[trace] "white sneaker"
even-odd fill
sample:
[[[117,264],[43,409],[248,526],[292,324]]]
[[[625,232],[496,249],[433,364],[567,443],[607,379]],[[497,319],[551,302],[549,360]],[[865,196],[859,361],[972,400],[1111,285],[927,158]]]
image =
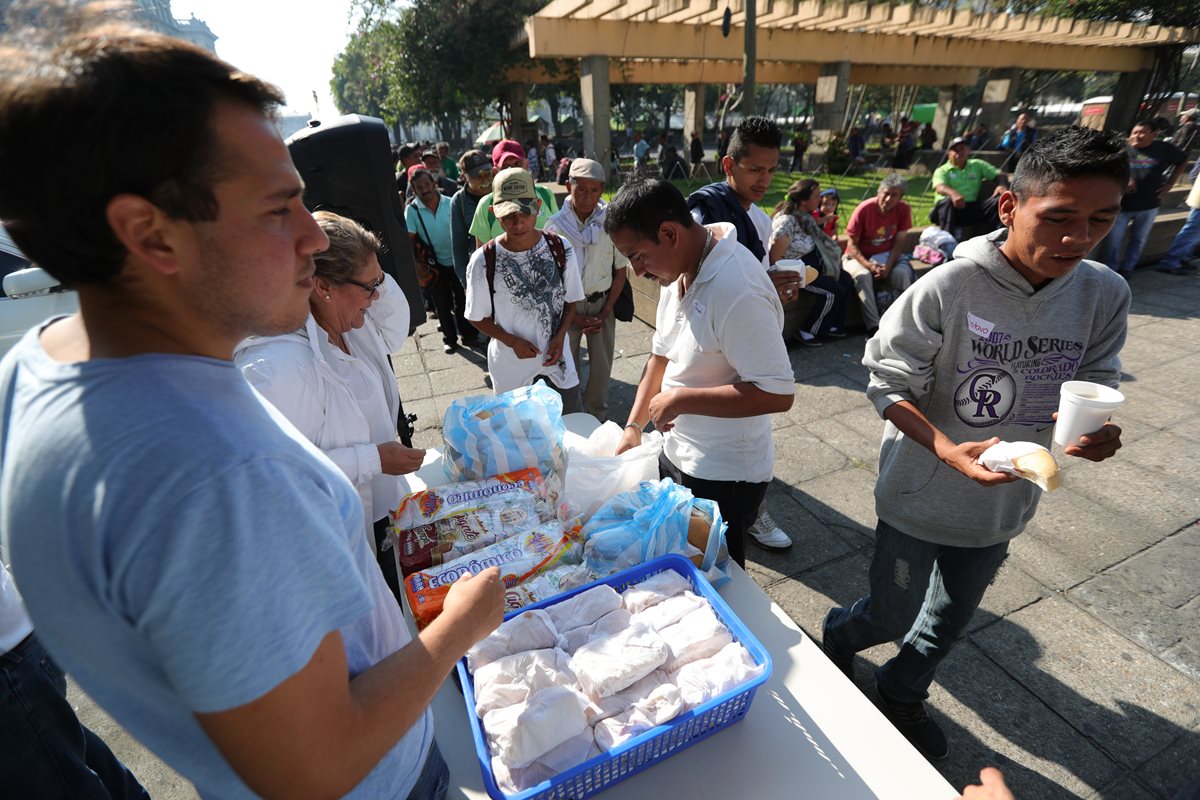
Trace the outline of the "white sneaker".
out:
[[[787,534],[775,524],[768,510],[764,509],[749,530],[752,539],[762,548],[773,551],[784,551],[792,547],[793,542]]]

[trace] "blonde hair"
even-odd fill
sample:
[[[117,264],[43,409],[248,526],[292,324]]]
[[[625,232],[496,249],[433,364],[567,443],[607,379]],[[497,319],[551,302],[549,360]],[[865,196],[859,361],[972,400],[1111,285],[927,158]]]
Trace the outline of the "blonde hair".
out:
[[[349,280],[362,269],[369,257],[378,255],[383,245],[376,235],[353,220],[328,211],[316,211],[313,217],[331,241],[327,250],[314,254],[315,274],[323,278],[340,284]]]

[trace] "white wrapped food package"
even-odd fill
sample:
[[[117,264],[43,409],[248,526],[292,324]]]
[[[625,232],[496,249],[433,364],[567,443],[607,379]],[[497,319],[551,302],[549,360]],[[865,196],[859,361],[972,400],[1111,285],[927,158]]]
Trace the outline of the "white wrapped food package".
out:
[[[668,680],[678,687],[682,700],[688,709],[694,708],[762,674],[766,665],[757,665],[748,650],[739,642],[731,642],[712,657],[693,662],[668,675]]]
[[[559,636],[548,613],[540,609],[534,609],[513,617],[503,623],[490,635],[474,645],[467,653],[468,668],[474,674],[483,666],[507,656],[524,651],[552,648],[557,645]]]
[[[574,675],[569,670],[569,655],[559,649],[543,649],[523,652],[504,657],[482,667],[474,675],[474,688],[476,699],[476,714],[482,718],[492,710],[525,701],[536,692],[552,686],[562,686],[573,687],[578,685]]]
[[[573,596],[561,602],[549,606],[545,609],[550,616],[557,631],[561,634],[577,628],[590,625],[609,613],[622,607],[621,596],[609,585],[601,584]]]
[[[666,673],[661,670],[655,670],[628,687],[607,698],[592,698],[585,709],[585,713],[590,724],[594,726],[602,720],[624,713],[637,702],[646,698],[661,685],[670,682]]]
[[[672,569],[666,569],[625,590],[622,594],[623,605],[633,614],[639,613],[670,598],[692,589],[691,583],[679,573]]]
[[[1046,492],[1058,489],[1061,483],[1057,464],[1052,454],[1047,448],[1032,442],[1006,442],[1002,441],[988,448],[978,457],[977,462],[991,471],[1012,474],[1035,483]]]
[[[492,757],[493,774],[499,788],[509,794],[515,794],[533,787],[566,771],[600,754],[600,749],[596,746],[592,729],[588,727],[583,733],[564,742],[524,768],[509,768],[501,758]]]
[[[613,635],[629,627],[631,623],[631,614],[625,608],[618,608],[602,617],[590,625],[569,631],[560,636],[559,646],[571,656],[582,646],[590,641]]]
[[[630,739],[652,728],[670,721],[685,709],[678,687],[668,683],[664,683],[653,690],[648,696],[637,702],[627,711],[619,715],[605,719],[597,723],[594,728],[596,746],[605,752]]]
[[[575,690],[560,686],[552,686],[535,693],[526,701],[490,711],[482,719],[492,753],[511,768],[525,767],[563,743],[583,733],[589,727],[584,713],[585,699]]]
[[[677,623],[661,630],[660,634],[670,650],[667,661],[663,664],[663,670],[669,673],[677,670],[690,663],[713,656],[734,640],[728,628],[717,618],[711,607],[706,604],[685,616]]]
[[[676,623],[686,615],[698,609],[707,605],[706,601],[691,591],[686,591],[681,594],[669,598],[638,613],[634,614],[633,621],[658,631]]]
[[[668,657],[667,645],[656,631],[634,622],[630,627],[617,634],[590,642],[579,648],[571,658],[569,664],[585,694],[594,699],[609,697],[626,688],[662,665]]]

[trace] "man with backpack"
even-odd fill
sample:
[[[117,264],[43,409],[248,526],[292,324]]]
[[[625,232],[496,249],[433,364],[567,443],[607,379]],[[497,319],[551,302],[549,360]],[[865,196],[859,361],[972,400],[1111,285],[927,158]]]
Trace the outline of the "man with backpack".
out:
[[[563,397],[563,413],[581,411],[576,365],[565,342],[575,314],[575,304],[585,299],[578,265],[572,244],[554,233],[544,233],[535,226],[540,205],[532,175],[524,169],[510,168],[501,171],[494,179],[490,210],[500,222],[504,232],[475,251],[468,266],[466,316],[476,328],[492,338],[487,351],[493,391],[497,394],[530,384],[541,377]]]

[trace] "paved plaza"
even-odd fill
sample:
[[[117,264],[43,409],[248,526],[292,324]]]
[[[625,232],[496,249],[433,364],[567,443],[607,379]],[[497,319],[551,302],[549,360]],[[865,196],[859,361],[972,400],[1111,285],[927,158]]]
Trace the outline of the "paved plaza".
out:
[[[1195,477],[1200,451],[1200,276],[1170,277],[1143,269],[1132,277],[1134,297],[1121,386],[1128,403],[1117,415],[1125,445],[1115,458],[1100,464],[1062,457],[1064,487],[1044,499],[1031,527],[1013,542],[1010,557],[986,596],[967,640],[943,663],[930,700],[931,713],[947,731],[952,753],[936,767],[959,790],[986,764],[1000,766],[1019,800],[1083,797],[1119,800],[1171,800],[1183,785],[1200,775],[1200,491]],[[789,554],[771,554],[751,546],[748,570],[759,585],[812,637],[819,637],[821,619],[830,604],[847,605],[864,592],[873,539],[873,488],[882,423],[864,397],[868,374],[860,362],[864,339],[860,334],[825,346],[792,350],[798,396],[791,411],[775,418],[777,457],[768,503],[775,519],[797,542]],[[418,415],[416,445],[441,446],[439,423],[450,401],[486,391],[485,358],[478,351],[444,355],[435,322],[426,322],[394,359],[405,409]],[[156,798],[195,798],[191,786],[149,755],[77,692],[82,719],[112,744]],[[610,416],[623,423],[651,342],[652,329],[637,321],[618,325]],[[864,653],[856,662],[859,687],[872,691],[871,669],[896,651],[891,644]]]

